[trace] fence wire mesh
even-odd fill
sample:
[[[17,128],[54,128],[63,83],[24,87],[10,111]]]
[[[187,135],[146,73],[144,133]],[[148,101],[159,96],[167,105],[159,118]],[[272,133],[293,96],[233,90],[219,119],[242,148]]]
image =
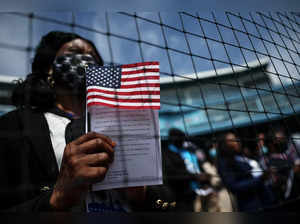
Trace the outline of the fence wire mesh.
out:
[[[255,150],[263,150],[257,145],[260,139],[259,134],[266,134],[271,131],[274,137],[278,130],[283,130],[285,136],[297,150],[298,144],[300,102],[299,98],[300,84],[299,72],[300,68],[300,27],[299,14],[283,12],[253,13],[244,14],[231,12],[215,13],[190,13],[186,12],[172,13],[130,13],[126,12],[114,13],[63,13],[0,13],[0,23],[3,31],[0,37],[0,74],[23,77],[30,72],[31,62],[37,45],[41,37],[49,31],[60,30],[77,33],[93,41],[107,64],[126,64],[154,60],[160,62],[161,92],[160,128],[162,147],[167,147],[168,131],[172,128],[177,128],[184,132],[189,140],[193,142],[208,155],[209,145],[217,140],[221,134],[230,132],[236,135],[244,147],[249,149],[251,155],[255,154]]]

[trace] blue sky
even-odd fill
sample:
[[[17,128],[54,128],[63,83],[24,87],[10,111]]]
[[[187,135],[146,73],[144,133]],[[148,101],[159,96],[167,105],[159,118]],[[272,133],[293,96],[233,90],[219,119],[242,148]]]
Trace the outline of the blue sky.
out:
[[[33,0],[26,0],[22,1],[16,0],[12,0],[8,1],[1,1],[0,5],[1,11],[30,11],[34,10],[53,11],[91,11],[95,12],[112,11],[183,11],[209,11],[214,10],[239,11],[252,11],[263,10],[268,11],[272,10],[295,11],[299,11],[300,5],[298,0],[263,0],[265,1],[257,0],[246,1],[234,0],[212,0],[208,1],[190,0],[186,1],[178,0],[163,0],[165,1],[157,0],[113,0],[96,0],[82,1],[66,0],[62,1],[58,0],[47,1]]]
[[[256,36],[261,36],[270,42],[251,37],[252,43],[244,33],[237,31],[235,33],[241,46],[245,48],[254,49],[262,53],[272,55],[278,58],[283,58],[291,63],[284,63],[280,60],[272,58],[272,62],[269,67],[269,71],[300,79],[297,69],[291,62],[300,65],[299,55],[295,54],[300,48],[300,26],[295,23],[291,23],[282,16],[275,13],[263,12],[267,17],[261,16],[257,13],[241,12],[241,16],[246,19],[243,25],[238,17],[239,12],[227,13],[220,11],[215,12],[207,11],[201,11],[197,13],[188,13],[192,15],[181,14],[184,27],[188,33],[187,37],[192,53],[198,56],[193,57],[197,72],[212,70],[214,65],[205,57],[210,59],[209,48],[213,57],[226,63],[217,62],[213,64],[218,68],[228,67],[229,62],[241,65],[246,63],[237,45],[237,41],[232,30],[222,26],[218,30],[215,24],[211,23],[215,21],[226,26],[233,26],[236,30],[247,31]],[[171,68],[166,50],[156,46],[164,47],[165,43],[160,26],[141,19],[137,20],[142,44],[113,36],[115,35],[124,37],[138,41],[138,35],[134,18],[122,14],[110,12],[108,16],[110,31],[113,35],[110,38],[112,49],[112,54],[110,54],[108,40],[105,34],[108,30],[105,12],[74,12],[75,23],[100,31],[97,33],[75,28],[74,31],[85,37],[94,41],[105,61],[123,64],[141,61],[140,46],[145,60],[158,60],[161,64],[161,72],[171,73]],[[30,44],[29,19],[24,17],[0,12],[0,24],[2,31],[0,37],[0,74],[24,77],[29,71],[29,65],[33,55],[21,50],[15,50],[5,47],[6,45],[25,48]],[[189,54],[189,49],[184,34],[175,29],[182,30],[182,24],[178,13],[172,12],[161,12],[161,18],[163,23],[173,28],[164,27],[165,36],[169,47]],[[52,30],[72,31],[70,27],[34,19],[32,25],[32,46],[36,46],[42,35]],[[189,73],[194,73],[191,57],[171,50],[169,52],[174,74],[183,75]],[[72,22],[72,12],[36,12],[36,15],[68,23]],[[262,54],[255,55],[252,51],[242,49],[247,62],[266,57]],[[157,12],[137,13],[141,17],[159,23],[159,17]],[[258,26],[258,30],[252,23],[246,21],[253,19],[259,24],[286,35],[280,36],[273,32],[269,33],[267,29]],[[295,32],[280,25],[280,19],[289,27],[299,30]],[[226,52],[223,45],[215,40],[222,41],[222,37],[224,42],[235,46],[226,45]],[[192,16],[200,15],[202,30],[198,20]],[[272,76],[275,83],[281,83],[276,76]],[[272,42],[285,46],[290,50],[272,44]],[[203,36],[213,39],[208,41],[208,47]],[[275,23],[267,18],[271,16],[276,19]],[[288,78],[281,77],[283,82],[289,82]],[[291,37],[295,41],[291,41],[288,37]],[[146,43],[157,45],[152,46]],[[296,18],[299,23],[300,18]]]

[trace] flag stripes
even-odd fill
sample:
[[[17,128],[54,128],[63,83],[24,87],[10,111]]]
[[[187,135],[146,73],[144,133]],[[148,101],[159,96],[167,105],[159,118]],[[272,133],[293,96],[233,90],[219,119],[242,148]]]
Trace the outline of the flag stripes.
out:
[[[92,69],[87,68],[87,90],[87,107],[92,106],[99,105],[112,107],[116,107],[124,109],[160,109],[160,92],[159,69],[159,62],[145,62],[143,63],[138,63],[126,65],[122,65],[120,69],[113,69],[106,67],[95,67],[94,65]],[[118,80],[117,75],[121,76],[119,77],[120,83],[114,83],[116,88],[108,88],[107,85],[113,77],[114,76],[114,80]],[[106,82],[102,85],[101,81]]]

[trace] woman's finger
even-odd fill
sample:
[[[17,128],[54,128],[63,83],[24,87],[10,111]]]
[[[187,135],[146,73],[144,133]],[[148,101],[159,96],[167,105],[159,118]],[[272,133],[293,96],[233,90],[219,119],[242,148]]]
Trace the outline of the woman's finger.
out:
[[[109,156],[113,158],[114,154],[114,150],[113,147],[104,140],[101,138],[98,138],[90,140],[86,142],[85,142],[79,146],[78,147],[78,152],[81,153],[86,154],[90,154],[102,152],[105,152],[109,154]]]
[[[83,164],[86,164],[90,166],[98,167],[103,166],[108,167],[113,161],[113,157],[110,157],[108,153],[104,152],[99,153],[89,154],[88,154],[82,157],[81,157],[79,162]]]
[[[108,137],[104,135],[94,132],[90,132],[86,134],[85,134],[78,138],[73,141],[73,144],[78,145],[80,145],[88,141],[98,138],[103,139],[105,142],[113,147],[117,144],[114,142]]]

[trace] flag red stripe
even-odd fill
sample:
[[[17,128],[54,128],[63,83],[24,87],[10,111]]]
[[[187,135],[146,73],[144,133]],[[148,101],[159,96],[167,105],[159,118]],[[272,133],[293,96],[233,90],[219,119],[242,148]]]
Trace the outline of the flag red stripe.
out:
[[[144,98],[138,99],[120,99],[116,97],[117,98],[111,98],[103,96],[95,95],[91,95],[93,96],[89,96],[87,97],[88,101],[90,99],[101,99],[117,102],[126,102],[131,103],[129,102],[145,103],[160,102],[160,99],[142,99]]]
[[[160,69],[140,69],[142,70],[128,71],[122,71],[122,74],[124,75],[137,74],[144,73],[153,72],[157,72],[158,74],[159,70]]]
[[[137,88],[142,87],[160,87],[160,83],[142,83],[140,84],[124,85],[123,87],[121,84],[121,89]]]
[[[88,89],[87,91],[88,93],[93,92],[97,92],[109,94],[116,95],[160,95],[160,91],[140,91],[124,92],[109,91],[105,90],[99,89],[92,88],[94,89]]]
[[[140,62],[142,63],[128,64],[120,66],[123,68],[130,68],[142,66],[153,65],[159,65],[159,62]]]
[[[136,81],[145,80],[158,80],[161,78],[158,76],[143,76],[145,77],[141,77],[127,78],[122,78],[121,81],[122,82]]]
[[[88,107],[96,105],[105,106],[116,108],[125,109],[158,109],[159,111],[160,107],[161,106],[124,106],[116,105],[108,104],[100,102],[91,102],[93,103],[88,103],[87,105]]]

